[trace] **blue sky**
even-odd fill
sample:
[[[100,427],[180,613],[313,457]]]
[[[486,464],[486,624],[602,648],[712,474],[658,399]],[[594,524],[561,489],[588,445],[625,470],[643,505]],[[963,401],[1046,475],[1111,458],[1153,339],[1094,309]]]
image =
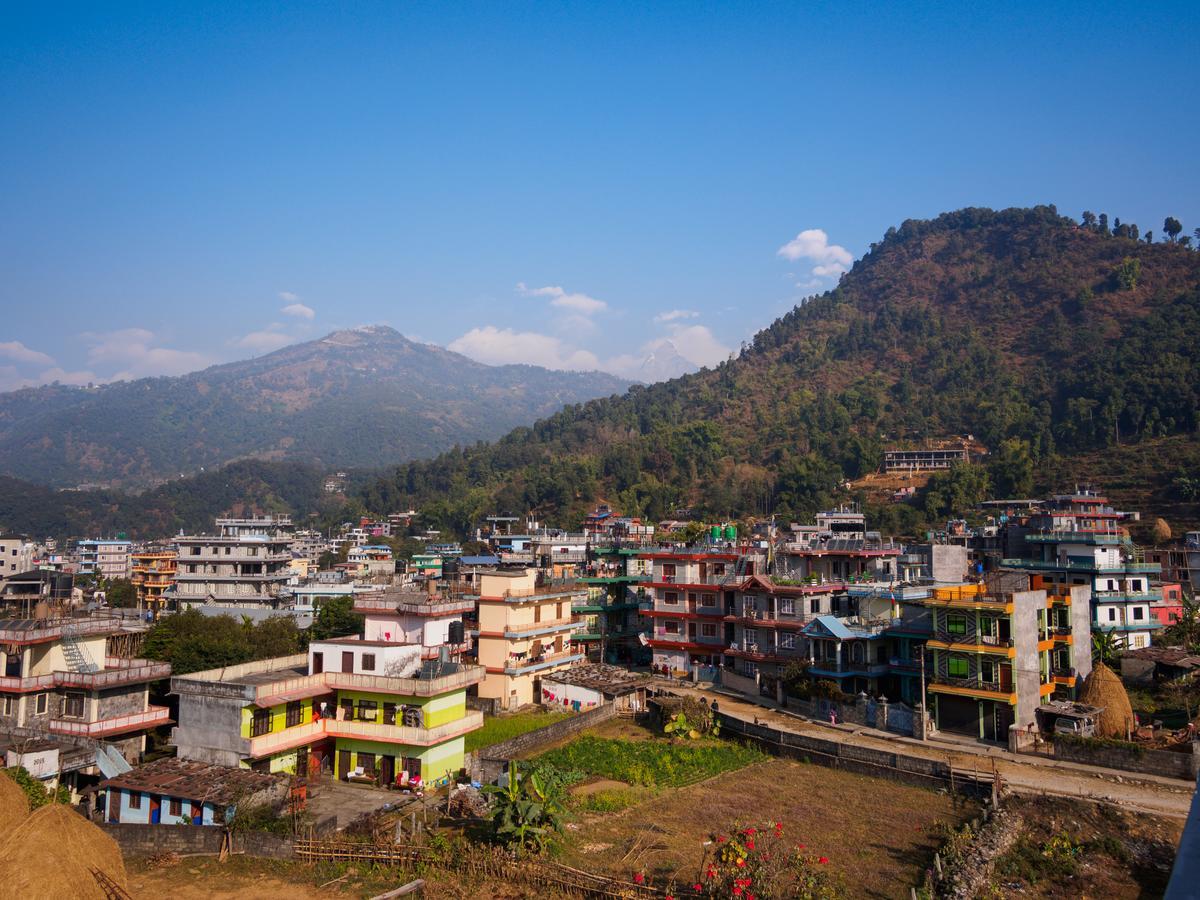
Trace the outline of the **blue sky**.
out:
[[[460,349],[485,361],[605,368],[628,374],[665,338],[694,364],[713,363],[803,297],[835,282],[838,271],[895,223],[969,205],[1008,206],[1051,202],[1072,216],[1088,208],[1159,230],[1166,214],[1200,226],[1197,164],[1200,17],[1189,4],[613,4],[207,4],[161,3],[0,8],[0,388],[57,379],[74,382],[182,372],[355,325],[384,322],[416,338]]]

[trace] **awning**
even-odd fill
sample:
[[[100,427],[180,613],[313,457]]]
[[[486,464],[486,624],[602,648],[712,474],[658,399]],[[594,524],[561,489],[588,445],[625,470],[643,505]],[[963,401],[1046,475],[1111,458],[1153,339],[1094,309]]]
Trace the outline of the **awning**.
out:
[[[335,693],[329,687],[323,684],[312,684],[293,689],[260,696],[255,699],[254,705],[260,708],[268,708],[283,703],[328,694]]]

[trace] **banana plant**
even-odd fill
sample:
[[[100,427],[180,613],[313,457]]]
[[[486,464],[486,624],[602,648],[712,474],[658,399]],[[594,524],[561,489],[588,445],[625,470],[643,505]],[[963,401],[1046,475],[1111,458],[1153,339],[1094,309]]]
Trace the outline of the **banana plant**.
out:
[[[494,798],[492,816],[493,831],[497,840],[519,853],[524,852],[541,853],[552,832],[561,831],[563,807],[560,799],[535,771],[521,777],[515,761],[510,761],[507,784],[503,787],[489,785],[483,789]]]

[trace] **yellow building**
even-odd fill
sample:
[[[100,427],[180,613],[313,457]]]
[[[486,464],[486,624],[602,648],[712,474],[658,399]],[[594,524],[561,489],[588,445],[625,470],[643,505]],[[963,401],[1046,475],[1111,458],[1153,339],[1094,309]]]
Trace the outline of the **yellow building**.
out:
[[[177,570],[177,556],[174,550],[166,549],[152,549],[133,553],[131,557],[131,580],[137,592],[138,607],[140,611],[153,613],[156,617],[167,608],[168,602],[165,592],[174,584]]]
[[[571,648],[572,633],[579,627],[571,606],[586,603],[587,586],[573,582],[539,581],[536,569],[485,572],[480,576],[478,661],[487,673],[478,690],[480,698],[498,700],[501,706],[512,709],[540,700],[540,678],[584,659],[585,654]]]

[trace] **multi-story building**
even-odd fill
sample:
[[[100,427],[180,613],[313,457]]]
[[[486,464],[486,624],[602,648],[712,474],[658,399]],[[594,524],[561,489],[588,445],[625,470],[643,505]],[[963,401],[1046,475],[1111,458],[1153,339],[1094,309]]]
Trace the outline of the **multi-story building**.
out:
[[[815,525],[792,525],[789,533],[779,545],[774,572],[781,578],[809,583],[889,582],[898,580],[898,561],[903,549],[900,544],[866,529],[864,514],[851,506],[818,513]]]
[[[765,564],[765,554],[758,550],[728,546],[647,550],[638,555],[650,565],[650,575],[644,586],[648,600],[643,603],[643,612],[652,621],[648,644],[652,651],[652,666],[711,679],[722,663],[725,650],[732,641],[732,626],[727,631],[726,616],[732,616],[737,589],[747,577],[761,572]]]
[[[1024,538],[1027,551],[1022,557],[1002,560],[1005,568],[1040,574],[1049,591],[1063,593],[1072,586],[1081,585],[1090,588],[1093,630],[1114,633],[1120,642],[1131,649],[1149,646],[1152,634],[1163,626],[1151,615],[1151,605],[1162,598],[1160,591],[1151,584],[1151,576],[1157,576],[1161,569],[1159,564],[1146,562],[1142,553],[1128,538],[1118,523],[1129,515],[1114,510],[1105,498],[1086,489],[1071,494],[1055,496],[1026,522]]]
[[[478,697],[497,701],[504,708],[515,708],[533,703],[540,695],[538,681],[543,676],[585,659],[584,652],[572,648],[572,634],[578,627],[573,609],[587,598],[587,587],[572,581],[560,583],[538,577],[535,569],[485,571],[479,574],[479,625],[476,657],[487,673],[478,690]]]
[[[838,594],[845,589],[841,583],[808,584],[778,583],[767,575],[752,575],[736,588],[734,607],[726,618],[725,627],[731,638],[724,651],[726,665],[742,676],[772,678],[780,676],[789,664],[810,660],[808,643],[802,632],[805,626],[820,616],[834,615]]]
[[[588,587],[587,597],[574,608],[580,620],[580,630],[573,635],[573,641],[583,648],[589,659],[598,662],[633,662],[639,653],[641,628],[638,612],[640,603],[646,598],[639,585],[651,575],[650,561],[639,557],[637,549],[619,544],[596,544],[591,549],[592,559],[580,581]]]
[[[0,537],[0,580],[16,574],[31,571],[34,567],[34,545],[22,538],[13,536]]]
[[[466,691],[483,677],[482,667],[445,660],[422,660],[421,647],[382,641],[346,638],[313,642],[307,653],[196,673],[171,679],[172,691],[179,696],[179,723],[172,733],[180,758],[267,772],[286,772],[301,775],[330,774],[341,780],[370,778],[384,785],[410,783],[415,777],[427,784],[446,783],[465,766],[464,736],[483,725],[482,713],[466,709]]]
[[[130,575],[130,558],[132,546],[131,541],[124,539],[89,539],[77,541],[76,547],[78,558],[78,570],[80,574],[89,575],[104,579],[127,579]]]
[[[139,611],[152,614],[156,618],[169,608],[169,600],[167,592],[174,583],[177,566],[177,556],[174,549],[162,548],[144,548],[133,553],[131,557],[131,580],[136,588]]]
[[[145,748],[146,732],[169,722],[168,708],[149,704],[149,683],[170,676],[169,664],[107,655],[107,639],[123,629],[117,619],[94,618],[77,620],[60,619],[6,620],[0,623],[0,732],[68,738],[95,749],[109,745],[128,761],[137,762]]]
[[[438,582],[430,580],[426,591],[391,589],[355,598],[354,611],[364,617],[364,636],[367,640],[409,644],[420,647],[425,660],[438,658],[444,648],[454,657],[469,648],[463,618],[476,612],[475,597],[454,596],[440,591]]]
[[[216,535],[177,536],[174,540],[177,553],[176,585],[167,595],[184,608],[198,605],[235,606],[246,605],[262,607],[279,605],[279,593],[291,575],[290,518],[268,517],[244,519],[223,518],[215,520],[220,533]]]
[[[934,588],[926,604],[931,614],[925,677],[934,721],[940,730],[964,733],[985,740],[1008,743],[1010,726],[1034,724],[1036,708],[1052,695],[1068,700],[1091,669],[1090,619],[1087,586],[1044,582],[1042,577],[1003,572],[984,583]]]
[[[370,578],[395,575],[396,569],[396,564],[393,552],[390,546],[377,544],[366,544],[351,547],[348,552],[347,561],[347,568],[359,578]]]

